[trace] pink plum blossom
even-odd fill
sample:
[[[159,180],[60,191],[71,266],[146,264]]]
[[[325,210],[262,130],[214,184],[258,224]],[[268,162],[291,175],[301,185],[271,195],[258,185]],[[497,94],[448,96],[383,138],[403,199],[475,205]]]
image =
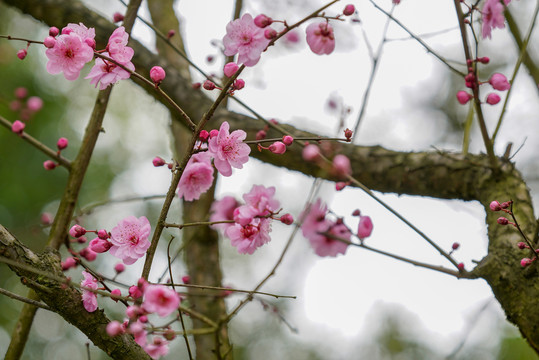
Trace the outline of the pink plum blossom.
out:
[[[144,349],[152,359],[158,359],[162,356],[163,356],[167,355],[169,350],[167,341],[160,337],[154,337],[153,342],[144,346]]]
[[[18,134],[22,134],[23,131],[26,125],[26,124],[20,121],[21,120],[16,120],[12,123],[12,127],[11,128],[14,133]]]
[[[232,62],[228,62],[230,63],[225,64],[223,70],[225,76],[230,77],[231,77],[238,71],[239,67],[236,63]]]
[[[245,226],[236,223],[232,226],[227,228],[226,232],[226,236],[231,240],[231,244],[236,247],[240,254],[251,254],[259,247],[267,243],[271,240],[269,233],[271,230],[271,220],[264,218],[254,218],[251,223],[250,223]]]
[[[160,83],[164,80],[166,76],[166,72],[165,71],[162,67],[158,66],[155,66],[151,68],[150,73],[150,77],[155,84],[159,84]]]
[[[125,327],[119,322],[114,320],[114,321],[109,322],[106,327],[106,331],[109,336],[113,337],[121,334],[125,332]]]
[[[318,146],[313,144],[309,144],[304,147],[302,151],[302,158],[306,161],[314,161],[320,158],[321,152],[320,154],[320,149]]]
[[[225,196],[220,200],[216,201],[212,204],[211,209],[210,221],[213,222],[217,221],[234,220],[234,210],[240,205],[234,197],[230,196]],[[229,227],[235,225],[232,223],[223,223],[211,225],[212,228],[216,229],[220,229],[224,231]]]
[[[230,176],[232,173],[232,167],[240,169],[244,166],[242,165],[247,162],[249,158],[249,154],[251,150],[249,146],[242,141],[247,137],[245,131],[241,130],[236,130],[229,134],[229,124],[225,120],[221,125],[217,136],[211,137],[208,142],[208,152],[214,159],[214,164],[218,171],[224,176]]]
[[[329,23],[325,22],[318,23],[313,23],[308,26],[306,30],[306,40],[310,48],[314,53],[320,55],[325,54],[329,54],[334,51],[335,45],[335,40],[332,27]]]
[[[46,66],[47,71],[51,74],[57,74],[63,71],[64,77],[68,80],[76,80],[79,76],[80,72],[86,63],[92,60],[93,56],[93,50],[76,31],[72,31],[67,34],[63,34],[57,37],[55,46],[46,50],[46,56],[49,59]]]
[[[94,312],[97,308],[97,296],[94,292],[87,290],[82,289],[82,299],[84,308],[89,312]],[[83,271],[82,274],[84,278],[81,282],[81,286],[87,288],[94,290],[97,290],[98,286],[97,281],[89,272]]]
[[[301,227],[303,235],[308,239],[316,254],[320,256],[337,256],[337,254],[344,254],[349,246],[344,242],[328,237],[322,234],[326,232],[343,239],[350,241],[351,234],[347,227],[342,223],[338,224],[326,218],[327,209],[326,205],[322,203],[319,198],[315,203],[310,205],[306,212],[302,213],[301,218],[303,219],[303,223]]]
[[[351,175],[352,173],[351,164],[349,159],[346,155],[339,154],[334,157],[332,164],[332,169],[335,174],[340,177],[344,177],[347,175]]]
[[[99,85],[99,89],[103,90],[109,86],[109,85],[114,84],[121,80],[124,80],[129,78],[131,74],[126,70],[111,62],[105,60],[101,58],[96,58],[95,63],[90,72],[84,79],[91,79],[90,84],[95,84],[95,88]],[[123,65],[130,70],[134,72],[135,68],[134,65],[130,62],[128,62]],[[111,57],[109,53],[105,52],[101,55]]]
[[[491,105],[495,105],[499,103],[501,99],[499,95],[495,93],[491,93],[487,95],[486,102]]]
[[[463,105],[464,105],[469,102],[469,100],[473,98],[473,96],[465,91],[458,91],[456,96],[459,103]]]
[[[121,259],[127,265],[131,265],[139,258],[143,256],[150,245],[148,239],[151,230],[151,226],[147,218],[144,215],[137,219],[135,216],[130,216],[120,221],[118,225],[112,229],[110,242],[111,241],[113,245],[110,249],[111,254]]]
[[[264,30],[256,25],[251,15],[249,14],[244,14],[241,18],[230,22],[226,27],[227,32],[223,39],[223,44],[225,48],[224,53],[227,56],[231,56],[238,53],[238,63],[242,63],[246,66],[253,66],[257,64],[260,58],[262,53],[267,47],[270,41],[264,35]]]
[[[178,196],[184,198],[184,200],[189,201],[198,200],[203,193],[204,193],[212,186],[214,178],[214,169],[211,164],[210,154],[204,152],[193,155],[189,161],[180,179],[178,186]]]
[[[486,0],[486,1],[482,9],[482,38],[491,38],[491,32],[493,28],[505,28],[504,6],[500,2],[499,0]]]
[[[280,205],[279,201],[273,198],[275,191],[275,187],[271,187],[267,188],[262,185],[254,185],[249,192],[243,195],[243,198],[247,205],[254,207],[258,211],[257,215],[264,216],[270,213],[278,210]]]
[[[123,65],[129,64],[134,54],[134,50],[127,46],[129,34],[125,32],[125,27],[121,26],[114,30],[114,31],[110,37],[106,48],[112,59]]]
[[[142,306],[144,310],[150,313],[157,313],[159,316],[164,317],[169,315],[177,309],[180,303],[180,296],[172,289],[163,285],[148,285],[144,291],[144,300]]]

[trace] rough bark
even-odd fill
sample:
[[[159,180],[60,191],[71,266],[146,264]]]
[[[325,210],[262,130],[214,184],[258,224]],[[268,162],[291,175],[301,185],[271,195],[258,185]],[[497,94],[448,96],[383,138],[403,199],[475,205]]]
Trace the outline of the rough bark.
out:
[[[373,190],[394,193],[427,196],[436,198],[478,201],[485,207],[489,241],[488,254],[472,272],[486,280],[506,313],[508,320],[514,323],[535,350],[539,354],[539,310],[536,300],[539,296],[539,288],[536,263],[525,269],[520,268],[519,260],[527,255],[515,245],[521,238],[513,227],[497,225],[496,220],[501,214],[492,212],[488,208],[489,202],[496,199],[502,201],[511,199],[515,201],[514,211],[522,228],[529,238],[536,240],[537,226],[529,192],[521,175],[509,161],[498,159],[500,166],[499,171],[493,171],[485,155],[465,155],[440,152],[397,152],[378,147],[365,147],[343,144],[341,152],[350,157],[354,165],[354,177]],[[109,22],[92,13],[79,3],[56,0],[28,0],[22,1],[4,0],[4,2],[14,6],[48,24],[60,27],[69,22],[84,21],[86,25],[95,27],[101,41],[113,28]],[[193,119],[198,119],[207,108],[210,102],[201,92],[193,91],[189,81],[171,67],[170,73],[162,87]],[[253,151],[252,156],[269,163],[302,172],[307,175],[333,180],[328,173],[301,159],[301,148],[295,144],[282,156],[274,156],[266,152]],[[244,128],[251,138],[262,127],[261,123],[249,117],[220,109],[214,118],[215,122],[228,121],[232,128]],[[139,72],[146,75],[153,64],[160,64],[168,69],[167,62],[135,43],[135,53],[134,62]],[[307,134],[290,126],[283,126],[292,135]],[[149,94],[155,94],[148,88]]]
[[[85,310],[82,303],[81,294],[77,289],[66,285],[67,279],[62,272],[59,255],[56,250],[49,248],[41,254],[36,254],[27,248],[0,224],[0,256],[12,261],[17,265],[8,265],[20,278],[24,285],[35,291],[39,298],[67,321],[82,331],[93,343],[115,359],[151,359],[144,350],[134,342],[133,337],[127,334],[115,337],[108,336],[105,329],[109,321],[102,310],[90,313]],[[54,280],[44,274],[54,274]],[[37,269],[37,273],[27,269]]]

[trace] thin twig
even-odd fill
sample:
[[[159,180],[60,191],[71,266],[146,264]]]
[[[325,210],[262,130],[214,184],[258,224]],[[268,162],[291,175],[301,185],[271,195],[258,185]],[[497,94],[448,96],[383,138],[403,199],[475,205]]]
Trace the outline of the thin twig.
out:
[[[55,311],[47,305],[39,301],[33,300],[26,297],[21,296],[4,289],[0,288],[0,294],[4,295],[19,301],[30,304],[43,309],[50,311]]]

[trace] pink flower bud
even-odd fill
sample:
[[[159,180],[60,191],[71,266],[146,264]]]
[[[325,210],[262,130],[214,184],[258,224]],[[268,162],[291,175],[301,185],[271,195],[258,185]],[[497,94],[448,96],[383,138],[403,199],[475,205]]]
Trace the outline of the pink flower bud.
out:
[[[12,125],[12,131],[15,133],[20,134],[18,135],[22,134],[23,131],[26,125],[22,122],[18,120],[15,120]]]
[[[111,298],[116,301],[118,301],[118,298],[122,296],[121,294],[121,290],[119,289],[113,289],[111,292]]]
[[[152,161],[154,167],[158,167],[162,166],[166,164],[166,161],[160,157],[155,157]]]
[[[69,35],[73,30],[72,28],[64,27],[61,32],[62,35]]]
[[[367,238],[371,235],[373,228],[373,224],[371,218],[368,216],[360,216],[360,220],[359,222],[357,236],[361,239]]]
[[[532,265],[533,260],[529,258],[523,258],[520,263],[520,264],[522,267],[526,267],[530,265],[531,263]]]
[[[79,237],[75,240],[77,240],[77,243],[82,244],[86,243],[87,242],[87,238],[84,236],[80,236],[82,237]]]
[[[272,24],[273,20],[269,17],[263,14],[259,14],[261,15],[256,16],[254,20],[254,24],[258,27],[260,28],[264,28]]]
[[[69,235],[76,238],[80,237],[86,234],[87,230],[83,227],[81,225],[75,224],[77,225],[72,226],[69,231]]]
[[[264,37],[269,40],[272,40],[276,38],[277,36],[277,31],[272,28],[269,28],[264,31]]]
[[[125,271],[125,265],[122,263],[118,263],[114,266],[114,270],[118,273],[123,273],[121,272]]]
[[[166,340],[171,341],[175,339],[176,338],[176,334],[175,334],[174,330],[171,329],[167,329],[164,333],[163,335]]]
[[[208,80],[205,80],[203,84],[204,89],[209,90],[213,90],[217,87],[216,86],[212,81]]]
[[[172,29],[168,31],[167,34],[167,38],[169,39],[173,37],[176,33],[174,29],[173,31]]]
[[[346,5],[343,11],[343,13],[345,16],[349,16],[354,14],[355,10],[355,9],[354,5],[350,4],[347,4],[349,5]]]
[[[523,242],[519,242],[517,245],[518,248],[522,250],[528,248],[527,244]]]
[[[458,263],[457,266],[457,267],[460,271],[464,270],[464,263],[460,262],[462,263]]]
[[[320,156],[320,150],[318,146],[313,144],[308,144],[310,145],[305,146],[302,151],[302,156],[305,161],[313,161],[317,160]]]
[[[212,129],[209,133],[211,139],[212,138],[218,135],[219,133],[220,132],[216,129]]]
[[[124,15],[118,12],[115,12],[113,15],[113,22],[116,23],[120,22],[124,20]]]
[[[334,157],[332,165],[332,169],[334,173],[338,176],[342,176],[343,177],[347,175],[351,175],[352,171],[350,162],[349,158],[344,155],[340,154],[339,154]]]
[[[146,315],[143,315],[139,317],[139,321],[143,323],[147,323],[148,321],[148,319]]]
[[[27,50],[25,49],[21,49],[17,52],[17,56],[20,60],[24,60],[26,58],[27,54]]]
[[[494,73],[489,80],[490,85],[496,90],[503,91],[507,90],[509,89],[511,85],[509,83],[507,79],[503,74],[499,73]]]
[[[491,105],[494,105],[499,103],[501,99],[500,96],[494,93],[490,93],[487,97],[486,102]]]
[[[80,256],[84,257],[86,260],[90,262],[95,260],[97,258],[97,254],[88,247],[86,247],[79,252]]]
[[[40,220],[41,224],[47,226],[52,224],[54,219],[52,215],[53,214],[47,213],[49,212],[45,212],[41,214]]]
[[[452,249],[455,250],[457,250],[460,246],[461,245],[457,242],[454,242],[452,245]]]
[[[49,34],[51,37],[55,37],[59,34],[59,30],[58,28],[53,26],[49,28]]]
[[[98,238],[94,238],[96,239],[91,240],[89,244],[89,248],[93,251],[97,253],[102,253],[106,252],[112,247],[112,243],[106,240],[105,240]]]
[[[497,201],[492,201],[489,206],[492,211],[499,211],[501,210],[501,206],[499,202]]]
[[[111,321],[111,322],[107,324],[106,329],[107,334],[112,337],[122,334],[126,331],[125,330],[120,322],[116,321]]]
[[[502,209],[506,209],[509,208],[512,203],[512,201],[507,201],[509,202],[504,202],[500,204],[500,205]]]
[[[209,136],[210,136],[208,131],[204,130],[201,130],[199,135],[199,139],[203,142],[206,142],[208,140]]]
[[[187,275],[182,277],[182,282],[185,284],[190,284],[190,276]]]
[[[45,169],[46,170],[52,170],[56,168],[57,166],[57,165],[54,161],[50,160],[46,160],[45,162],[44,160],[43,166]]]
[[[292,136],[286,135],[284,137],[283,135],[282,141],[285,145],[289,146],[293,143],[294,139]]]
[[[348,140],[346,141],[351,141],[351,139],[353,135],[353,131],[347,128],[347,130],[346,128],[344,132],[345,138]]]
[[[510,222],[504,217],[500,217],[497,219],[497,223],[501,225],[506,225]]]
[[[226,64],[225,65],[223,69],[224,73],[224,75],[227,77],[231,77],[238,71],[239,67],[235,62],[230,62]]]
[[[465,91],[458,91],[456,97],[457,95],[457,99],[460,104],[464,105],[469,102],[469,100],[473,98],[473,96]]]
[[[17,87],[14,92],[15,96],[19,99],[23,99],[24,98],[28,95],[28,91],[26,88],[22,87]]]
[[[98,229],[97,235],[100,239],[105,240],[109,239],[110,236],[109,236],[108,232],[104,229],[100,229],[99,231]]]
[[[155,84],[159,84],[165,79],[166,75],[165,71],[162,67],[158,66],[155,66],[151,68],[150,73],[150,77]]]
[[[27,106],[30,111],[35,112],[40,111],[43,106],[43,101],[40,97],[36,96],[31,96],[27,101]]]
[[[261,140],[265,139],[267,135],[266,131],[262,130],[259,130],[256,135],[256,140]]]
[[[61,150],[65,149],[68,145],[68,139],[63,137],[62,137],[58,139],[57,143],[57,147],[60,151]]]
[[[481,62],[483,64],[488,64],[490,61],[489,57],[480,57],[482,58],[478,58],[477,61]]]
[[[236,79],[234,82],[233,87],[234,85],[234,89],[239,90],[243,89],[245,86],[245,81],[242,79]]]
[[[137,306],[133,305],[126,307],[126,316],[130,319],[134,320],[135,319],[142,313],[141,309]]]
[[[61,261],[62,270],[65,271],[71,268],[73,268],[77,266],[77,261],[72,257],[67,257],[62,263]]]
[[[273,153],[277,154],[281,154],[285,153],[286,149],[286,145],[283,142],[277,141],[275,142],[269,146],[269,150]]]
[[[280,217],[280,221],[285,224],[288,225],[289,225],[293,224],[294,220],[293,216],[291,214],[287,213],[288,214],[285,214]]]
[[[347,183],[345,182],[337,182],[335,185],[336,191],[340,191],[344,189],[347,185]]]
[[[352,216],[360,216],[360,214],[361,214],[359,209],[355,209],[352,214]]]
[[[129,288],[129,294],[132,298],[137,299],[141,297],[142,296],[142,292],[138,286],[137,286],[134,285]]]
[[[54,37],[50,36],[49,36],[44,39],[44,46],[48,48],[52,48],[54,47],[56,43],[56,39]]]
[[[191,85],[193,89],[195,89],[196,90],[201,88],[202,84],[199,82],[195,82],[197,83],[194,83]]]

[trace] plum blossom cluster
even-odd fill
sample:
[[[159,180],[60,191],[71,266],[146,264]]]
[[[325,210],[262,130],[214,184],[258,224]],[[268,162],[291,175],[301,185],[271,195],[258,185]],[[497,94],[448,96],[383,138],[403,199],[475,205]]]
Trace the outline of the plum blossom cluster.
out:
[[[307,208],[300,216],[302,223],[301,229],[304,237],[308,239],[315,253],[320,256],[327,256],[334,257],[340,254],[345,254],[351,239],[352,234],[348,227],[344,224],[342,219],[333,220],[328,217],[328,210],[327,205],[323,203],[321,199],[317,199],[314,203],[309,204]],[[373,228],[373,223],[369,216],[362,216],[358,209],[351,214],[360,218],[356,235],[362,241],[371,235]]]
[[[259,62],[261,55],[273,41],[282,36],[286,35],[291,29],[285,21],[275,20],[263,14],[258,15],[254,18],[249,14],[244,14],[241,18],[230,22],[226,27],[226,34],[223,38],[224,52],[225,56],[232,56],[238,54],[238,63],[250,67],[255,65]],[[330,18],[325,17],[324,21],[312,23],[306,28],[306,41],[310,48],[314,53],[319,55],[332,53],[335,47],[335,37],[333,32],[333,28],[329,23]],[[334,18],[338,18],[343,15],[348,16],[355,14],[355,7],[350,4],[345,6],[343,12]],[[270,26],[275,23],[283,23],[285,28],[279,31]]]
[[[43,101],[40,97],[36,96],[28,96],[28,90],[23,87],[17,87],[14,92],[15,99],[9,103],[9,109],[17,114],[17,118],[20,119],[21,123],[23,124],[28,121],[43,108]]]
[[[220,230],[231,240],[231,244],[242,254],[252,254],[258,248],[271,240],[269,234],[271,230],[271,223],[272,219],[278,219],[285,224],[289,224],[293,223],[293,217],[289,214],[285,214],[278,218],[276,216],[279,211],[279,201],[274,199],[275,189],[274,187],[267,188],[261,185],[254,185],[249,192],[243,195],[244,204],[240,204],[234,197],[227,196],[220,200],[216,201],[212,204],[210,222],[222,222],[212,225],[212,227]]]
[[[214,129],[209,132],[204,130],[200,132],[199,140],[200,138],[199,150],[207,150],[204,152],[200,152],[192,156],[185,168],[179,182],[178,189],[178,196],[187,201],[198,200],[202,194],[206,192],[212,185],[214,178],[214,170],[213,166],[218,170],[220,174],[227,177],[232,175],[232,168],[241,169],[248,160],[250,152],[250,147],[243,142],[247,136],[244,130],[236,130],[230,133],[230,127],[228,122],[223,122],[218,130]],[[154,166],[162,166],[167,163],[161,158],[157,157],[153,161]],[[207,146],[202,149],[202,145]],[[169,163],[169,168],[173,167]]]
[[[482,85],[488,83],[494,90],[501,91],[505,91],[510,89],[511,85],[507,79],[506,76],[500,73],[493,73],[487,82],[478,82],[475,74],[473,68],[469,67],[469,72],[465,78],[465,83],[466,87],[471,88],[475,88],[479,85]],[[459,103],[463,105],[467,103],[473,98],[473,95],[465,91],[458,91],[456,96]],[[501,99],[497,93],[492,92],[488,94],[485,101],[490,105],[494,105],[499,103]],[[490,59],[484,57],[476,60],[476,61],[484,63],[488,63]]]
[[[117,336],[126,333],[133,335],[136,342],[154,359],[159,359],[160,357],[168,354],[168,340],[174,339],[175,333],[169,328],[164,329],[163,333],[165,337],[155,336],[148,341],[149,332],[156,329],[149,324],[148,315],[155,314],[161,317],[166,317],[178,310],[181,300],[180,296],[172,289],[164,285],[152,284],[148,284],[145,280],[141,278],[138,283],[129,289],[130,297],[136,300],[142,298],[142,303],[139,305],[128,306],[126,310],[126,317],[123,322],[115,321],[111,321],[106,328],[108,336]]]
[[[78,224],[71,227],[68,233],[79,243],[83,244],[87,242],[86,233],[94,233],[98,236],[90,241],[87,247],[74,254],[83,257],[89,261],[94,261],[99,253],[109,252],[114,256],[122,260],[125,265],[131,265],[144,255],[150,244],[149,237],[151,230],[151,226],[148,220],[144,215],[137,219],[135,216],[129,216],[122,220],[109,233],[105,229],[95,230],[88,230]],[[63,266],[65,270],[77,264],[70,260],[68,265]],[[120,267],[116,270],[120,273],[124,269]]]
[[[76,80],[85,64],[93,60],[96,43],[95,38],[95,29],[86,27],[83,23],[77,24],[70,23],[60,31],[54,27],[50,28],[48,37],[44,40],[44,44],[47,48],[46,53],[48,60],[46,68],[49,73],[54,74],[63,73],[66,80]],[[127,46],[129,36],[123,27],[118,27],[112,34],[105,49],[97,52],[103,57],[96,58],[95,64],[85,79],[90,79],[90,83],[102,90],[112,84],[130,77],[130,72],[122,67],[134,72],[134,66],[131,61],[134,54],[133,49]]]
[[[532,253],[532,257],[525,257],[521,259],[520,264],[522,267],[526,267],[532,264],[537,258],[537,254],[539,250],[534,247],[529,240],[520,229],[516,219],[512,211],[512,207],[513,201],[501,202],[495,200],[489,204],[490,210],[496,212],[500,211],[504,212],[512,217],[513,222],[509,221],[506,217],[502,216],[497,219],[497,223],[501,225],[511,225],[517,228],[524,239],[524,242],[519,242],[517,245],[518,248],[522,250],[527,250]]]

